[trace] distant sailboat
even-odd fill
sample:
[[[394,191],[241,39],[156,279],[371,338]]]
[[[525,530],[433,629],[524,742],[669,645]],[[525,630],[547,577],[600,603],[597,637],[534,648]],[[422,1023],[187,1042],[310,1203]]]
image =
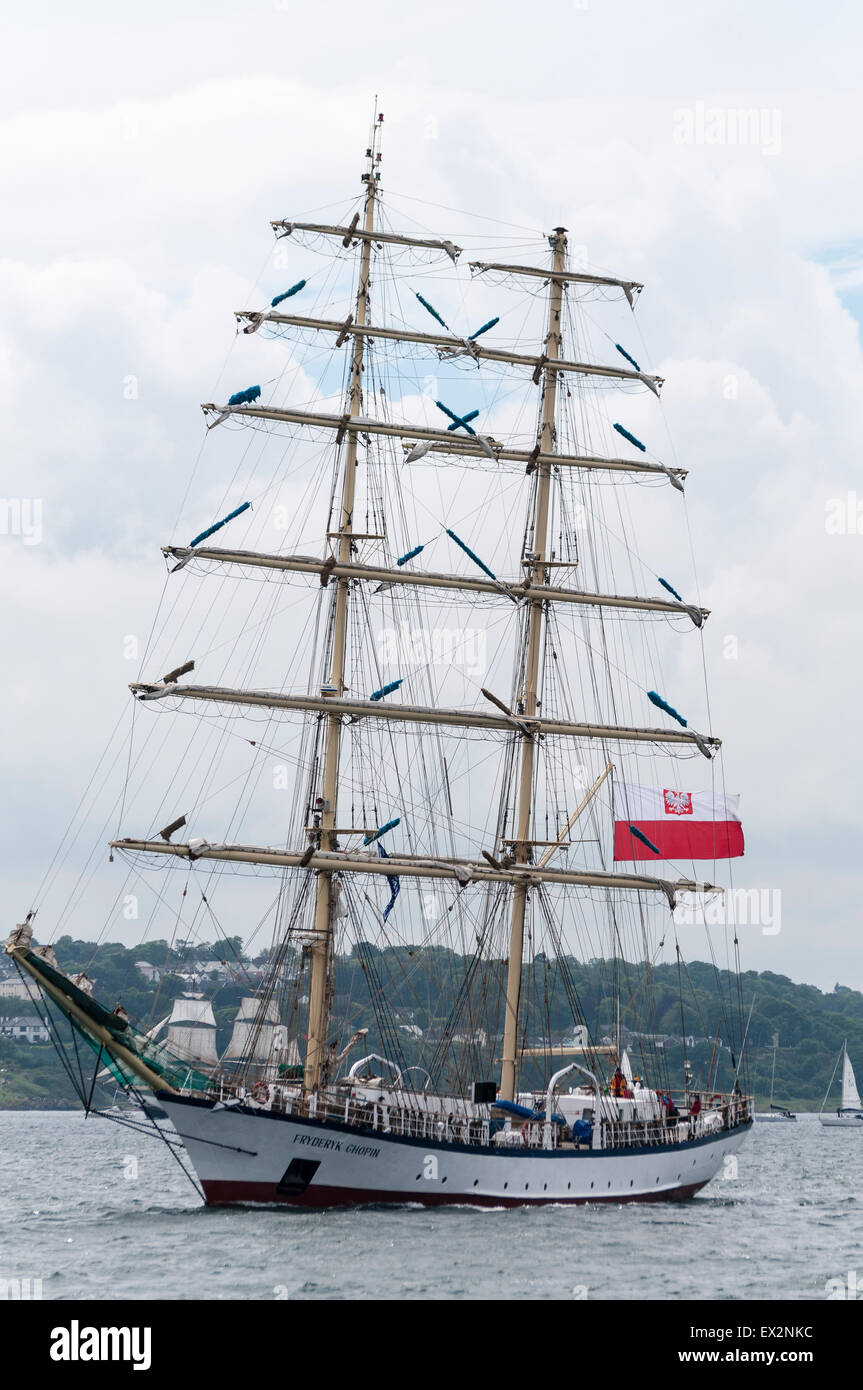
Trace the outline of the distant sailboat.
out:
[[[822,1125],[834,1127],[863,1127],[863,1110],[854,1072],[847,1050],[846,1041],[837,1061],[825,1098],[825,1103],[832,1087],[840,1059],[843,1063],[842,1082],[842,1096],[841,1105],[835,1113],[824,1113],[823,1103],[819,1117]]]
[[[770,1097],[770,1108],[767,1112],[755,1112],[755,1120],[759,1122],[777,1122],[796,1121],[797,1115],[788,1109],[774,1103],[774,1091],[776,1057],[778,1049],[778,1032],[774,1036]]]

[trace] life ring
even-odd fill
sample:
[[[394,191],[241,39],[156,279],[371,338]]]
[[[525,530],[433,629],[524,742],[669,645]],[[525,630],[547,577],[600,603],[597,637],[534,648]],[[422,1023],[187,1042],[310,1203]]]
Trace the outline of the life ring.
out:
[[[723,1097],[721,1093],[714,1093],[709,1100],[709,1107],[715,1109],[721,1109],[723,1104]]]
[[[261,1105],[266,1105],[270,1099],[270,1088],[268,1084],[262,1081],[258,1081],[253,1086],[251,1090],[251,1099]]]

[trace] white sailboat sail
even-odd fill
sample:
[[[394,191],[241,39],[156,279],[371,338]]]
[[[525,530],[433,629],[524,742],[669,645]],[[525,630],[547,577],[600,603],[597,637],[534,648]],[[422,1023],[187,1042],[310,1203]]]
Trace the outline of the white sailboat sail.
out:
[[[828,1127],[839,1127],[863,1130],[863,1111],[852,1064],[848,1054],[846,1041],[843,1046],[833,1070],[819,1117],[821,1124]],[[842,1081],[841,1104],[835,1111],[827,1111],[823,1108],[827,1103],[840,1062],[842,1066]]]
[[[852,1064],[846,1048],[844,1052],[842,1087],[842,1109],[859,1109],[861,1105],[860,1097]]]

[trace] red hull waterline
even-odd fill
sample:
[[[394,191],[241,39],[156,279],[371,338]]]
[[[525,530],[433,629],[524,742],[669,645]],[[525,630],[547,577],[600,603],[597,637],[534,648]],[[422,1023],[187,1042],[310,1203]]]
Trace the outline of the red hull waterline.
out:
[[[210,1180],[202,1182],[206,1206],[243,1205],[285,1206],[320,1209],[342,1206],[395,1204],[434,1207],[448,1205],[492,1207],[510,1207],[547,1205],[620,1204],[636,1202],[679,1201],[688,1199],[705,1186],[705,1181],[659,1192],[605,1197],[540,1197],[530,1198],[458,1193],[449,1194],[437,1193],[420,1196],[414,1192],[356,1189],[310,1185],[303,1194],[280,1194],[274,1184]]]

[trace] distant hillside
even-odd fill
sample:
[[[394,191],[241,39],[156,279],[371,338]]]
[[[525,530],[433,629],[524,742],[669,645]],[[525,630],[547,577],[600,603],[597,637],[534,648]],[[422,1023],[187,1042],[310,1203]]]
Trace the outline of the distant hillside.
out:
[[[863,994],[837,984],[829,994],[774,973],[747,971],[740,979],[745,1013],[756,998],[746,1048],[749,1078],[759,1106],[767,1105],[775,1033],[779,1035],[774,1098],[798,1109],[818,1109],[844,1038],[863,1078]],[[135,1019],[155,1023],[169,1013],[172,1001],[184,989],[199,988],[212,1000],[219,1028],[218,1048],[225,1047],[240,998],[257,984],[264,958],[254,962],[242,957],[240,940],[173,950],[163,940],[130,949],[116,943],[97,944],[64,937],[54,944],[60,968],[72,974],[84,968],[95,982],[95,996],[110,1005],[120,1001]],[[445,1033],[455,987],[464,974],[464,959],[438,947],[371,949],[411,1060],[421,1053],[420,1029],[427,1040]],[[74,1094],[51,1044],[27,1044],[0,1037],[0,1108],[74,1105]],[[733,977],[705,962],[687,964],[683,1008],[688,1057],[697,1079],[707,1075],[713,1058],[717,1028],[737,987]],[[614,969],[609,961],[581,962],[569,959],[566,970],[576,989],[583,1020],[596,1043],[614,1033],[616,1006],[608,985]],[[346,1028],[369,1027],[368,1049],[383,1050],[369,993],[369,973],[356,953],[336,959],[334,1018],[349,1020]],[[656,967],[651,1035],[662,1040],[662,1055],[670,1077],[682,1076],[681,1006],[676,965]],[[544,962],[550,982],[543,1026],[527,1011],[527,1027],[538,1029],[533,1043],[561,1042],[575,1021],[561,989],[554,989],[557,962]],[[647,1026],[623,1003],[620,1021],[637,1070],[639,1043],[628,1030]],[[719,1032],[717,1087],[728,1085],[732,1066],[728,1039]],[[0,990],[0,1019],[36,1013],[26,1000],[3,997]],[[148,979],[138,964],[147,962],[161,977]],[[293,1032],[303,1033],[300,1017],[289,1021]],[[486,968],[493,975],[501,966],[491,961]],[[18,980],[15,971],[2,979]],[[624,966],[631,975],[639,967]]]

